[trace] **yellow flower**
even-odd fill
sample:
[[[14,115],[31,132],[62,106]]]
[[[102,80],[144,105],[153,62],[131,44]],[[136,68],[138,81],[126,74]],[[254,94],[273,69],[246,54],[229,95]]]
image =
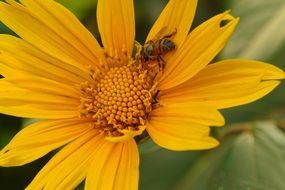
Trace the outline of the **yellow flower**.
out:
[[[177,31],[170,39],[175,43],[176,49],[162,56],[165,64],[163,72],[157,70],[157,63],[143,62],[138,58],[132,58],[131,53],[134,45],[135,31],[133,0],[98,0],[97,15],[99,29],[104,49],[102,49],[96,40],[71,13],[59,4],[51,0],[20,0],[21,4],[11,0],[6,3],[0,2],[0,20],[18,34],[19,38],[4,34],[0,35],[0,73],[6,78],[0,79],[0,113],[29,118],[39,118],[43,120],[22,129],[0,153],[0,165],[5,167],[23,165],[39,158],[55,149],[61,148],[36,176],[27,189],[73,189],[86,178],[85,186],[87,190],[109,189],[130,190],[138,189],[139,167],[139,157],[136,142],[134,138],[146,130],[150,136],[158,145],[171,150],[188,150],[207,149],[217,146],[218,142],[209,135],[209,126],[224,126],[224,119],[217,110],[251,102],[264,96],[276,87],[284,77],[284,72],[270,64],[247,60],[226,60],[211,64],[209,63],[225,45],[238,23],[238,19],[225,12],[214,17],[205,22],[188,34],[195,12],[197,0],[170,0],[149,33],[146,41],[152,40],[165,27],[169,33]]]

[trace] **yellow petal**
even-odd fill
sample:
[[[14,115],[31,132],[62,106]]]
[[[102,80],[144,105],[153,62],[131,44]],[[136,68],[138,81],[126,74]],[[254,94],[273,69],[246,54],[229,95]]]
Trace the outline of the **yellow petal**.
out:
[[[55,1],[51,0],[44,0],[46,1],[38,0],[20,0],[28,9],[30,11],[41,19],[48,27],[53,28],[55,32],[59,35],[72,46],[74,46],[80,54],[88,59],[93,63],[98,64],[103,57],[103,52],[99,44],[92,34],[83,26],[80,22],[70,11],[60,4]]]
[[[98,148],[95,155],[93,163],[88,172],[86,180],[86,190],[94,190],[92,189],[101,190],[120,190],[122,189],[127,190],[131,190],[138,189],[138,173],[139,161],[138,152],[135,141],[131,139],[131,141],[120,143],[111,143],[107,141],[103,143]]]
[[[254,101],[264,96],[274,89],[279,84],[278,79],[283,79],[285,76],[284,72],[275,66],[261,62],[249,60],[225,60],[209,65],[195,76],[189,80],[174,88],[161,92],[160,100],[167,102],[203,102],[218,109],[226,108],[244,104]]]
[[[212,108],[205,104],[199,103],[189,103],[187,102],[183,103],[165,102],[162,101],[162,106],[154,110],[150,113],[150,121],[153,122],[157,120],[160,122],[170,123],[173,122],[178,122],[187,124],[188,123],[192,124],[194,123],[202,125],[210,126],[220,126],[224,125],[224,119],[222,115],[215,109]]]
[[[53,18],[58,16],[57,15],[51,16],[47,18],[41,16],[46,13],[46,11],[40,10],[34,10],[21,5],[12,0],[10,0],[8,4],[1,2],[0,5],[0,20],[22,38],[38,49],[55,58],[80,68],[83,64],[90,65],[94,65],[98,64],[96,59],[92,59],[81,52],[85,51],[79,44],[76,37],[70,37],[73,36],[71,31],[66,29],[64,24],[60,24],[54,25],[55,22],[59,22],[60,18]],[[82,29],[82,26],[76,23],[70,16],[62,15],[62,17],[66,17],[66,23],[70,18],[73,23],[75,28],[72,31],[76,30],[77,28]],[[62,25],[60,28],[57,26]],[[61,11],[63,15],[65,13]],[[96,40],[91,38],[90,40]],[[42,10],[44,8],[41,6]],[[38,11],[42,13],[38,13]]]
[[[170,33],[176,30],[177,30],[177,32],[173,37],[172,39],[178,47],[180,47],[189,32],[195,13],[197,5],[197,0],[170,0],[157,20],[149,33],[146,41],[148,41],[154,39],[156,35],[162,28],[167,27],[167,32]]]
[[[98,25],[101,37],[104,47],[108,52],[109,54],[120,57],[124,54],[130,55],[133,47],[135,34],[135,22],[134,11],[133,0],[98,0],[97,9],[97,15]]]
[[[239,20],[234,18],[226,12],[214,17],[205,22],[192,31],[188,36],[185,41],[180,48],[176,51],[174,55],[170,57],[166,62],[166,66],[163,74],[158,83],[159,89],[163,90],[171,88],[176,86],[188,80],[196,74],[208,64],[220,51],[224,46],[228,40],[235,28]],[[221,26],[222,21],[228,21],[226,25]]]
[[[66,146],[55,155],[42,169],[27,188],[27,190],[42,189],[52,190],[57,189],[73,189],[77,186],[83,181],[86,176],[94,157],[94,151],[98,148],[96,148],[100,143],[102,141],[102,137],[95,130],[91,130],[75,140]]]
[[[120,190],[124,189],[125,190],[129,190],[138,189],[139,175],[139,157],[137,145],[135,141],[131,141],[129,142],[124,144],[123,150],[122,151],[120,160],[116,176],[114,183],[114,190]]]
[[[54,95],[67,97],[70,98],[79,99],[80,95],[79,89],[77,89],[73,86],[71,86],[61,83],[48,79],[42,77],[30,76],[25,75],[21,76],[20,73],[18,75],[10,77],[4,80],[0,80],[0,85],[2,89],[4,89],[2,84],[6,81],[8,83],[9,83],[11,87],[12,85],[19,88],[23,89],[32,90],[30,91],[41,93]]]
[[[31,117],[51,119],[76,117],[78,114],[78,105],[80,105],[80,101],[78,97],[74,96],[73,97],[57,92],[55,87],[53,90],[51,86],[42,87],[42,93],[40,90],[36,91],[20,88],[10,83],[5,79],[1,79],[0,82],[1,89],[0,90],[0,113],[23,117]],[[51,113],[46,115],[42,115],[41,111],[48,111]],[[26,86],[32,83],[25,83]],[[33,88],[33,86],[28,86],[28,88]],[[63,113],[63,115],[59,115],[57,114]],[[68,117],[64,114],[68,113]],[[37,85],[39,89],[40,88],[38,83]],[[39,80],[35,83],[40,82]],[[53,116],[49,115],[52,114]],[[64,90],[64,88],[61,89]],[[54,111],[54,113],[51,112]]]
[[[29,104],[40,105],[52,105],[56,106],[57,105],[59,106],[63,104],[66,105],[72,106],[76,107],[74,109],[80,104],[79,98],[77,97],[69,97],[62,94],[61,95],[57,95],[52,93],[45,93],[28,90],[20,88],[18,88],[14,85],[10,83],[10,87],[7,83],[5,79],[1,79],[0,81],[0,85],[2,88],[0,90],[0,102],[1,106],[6,106],[25,105]],[[3,88],[2,86],[3,82],[4,84]]]
[[[80,65],[80,67],[72,65],[70,63],[54,58],[43,52],[35,48],[28,43],[21,39],[12,36],[0,34],[0,70],[1,74],[5,76],[5,78],[21,74],[40,76],[46,78],[56,81],[65,83],[70,84],[78,83],[83,81],[90,80],[90,77],[87,69]]]
[[[213,97],[213,100],[209,99],[205,101],[204,97],[202,101],[208,104],[217,108],[218,109],[222,109],[236,106],[245,104],[250,103],[259,99],[263,97],[269,93],[279,85],[281,83],[278,81],[266,81],[261,83],[256,87],[254,88],[250,91],[244,92],[245,93],[239,96],[233,95],[232,96],[232,97],[227,99],[216,97],[218,96]],[[198,98],[194,101],[200,101],[202,100]]]
[[[80,119],[68,119],[64,120],[51,120],[41,121],[33,124],[21,130],[11,141],[8,145],[1,150],[0,155],[0,165],[5,167],[10,166],[16,166],[23,165],[27,163],[31,162],[43,156],[53,150],[60,147],[65,144],[73,140],[92,129],[88,122]]]
[[[207,136],[207,133],[206,133],[202,135],[192,130],[192,126],[196,125],[195,124],[186,126],[179,122],[179,121],[168,123],[168,121],[164,121],[166,122],[158,123],[154,122],[154,123],[151,122],[147,123],[147,130],[150,136],[155,143],[164,148],[177,151],[192,150],[197,150],[213,148],[219,144],[214,138]]]
[[[4,90],[0,90],[0,102],[1,106],[5,106],[26,105],[39,105],[37,106],[46,105],[53,105],[54,107],[59,106],[59,108],[62,104],[72,106],[76,107],[74,109],[80,104],[79,100],[68,98],[63,96],[59,96],[50,94],[39,93],[31,91],[26,90],[22,90],[2,89]]]
[[[218,145],[217,141],[209,136],[209,126],[220,126],[224,125],[224,121],[223,117],[217,110],[212,108],[207,105],[198,103],[178,103],[162,102],[162,106],[154,110],[150,113],[149,120],[147,124],[146,129],[153,140],[159,145],[165,148],[172,150],[189,150],[206,149],[211,148]]]
[[[62,105],[61,107],[52,105],[43,105],[39,106],[31,105],[20,105],[18,106],[0,106],[0,113],[11,115],[19,117],[33,118],[48,119],[58,119],[69,118],[78,117],[78,111],[74,106],[70,106]]]

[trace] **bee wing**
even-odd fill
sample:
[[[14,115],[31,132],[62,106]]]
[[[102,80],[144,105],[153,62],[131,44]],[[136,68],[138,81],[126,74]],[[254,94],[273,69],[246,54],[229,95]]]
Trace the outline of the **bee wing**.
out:
[[[165,26],[161,28],[157,33],[152,40],[154,41],[159,40],[163,38],[163,36],[165,36],[167,31],[167,27]]]

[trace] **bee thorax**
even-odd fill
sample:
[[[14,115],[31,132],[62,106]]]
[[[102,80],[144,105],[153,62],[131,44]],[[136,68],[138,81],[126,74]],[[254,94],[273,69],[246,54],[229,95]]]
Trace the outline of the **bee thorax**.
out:
[[[175,46],[174,42],[169,39],[164,39],[163,41],[163,45],[162,46],[164,51],[167,52],[171,51],[176,48],[175,47]]]

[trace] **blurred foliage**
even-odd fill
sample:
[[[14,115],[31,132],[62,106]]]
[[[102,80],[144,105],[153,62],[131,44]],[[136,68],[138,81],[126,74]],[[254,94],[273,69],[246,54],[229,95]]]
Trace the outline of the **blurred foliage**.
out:
[[[9,141],[21,128],[22,123],[20,118],[13,117],[11,116],[7,116],[0,114],[0,146],[2,147],[9,142]]]
[[[96,0],[80,0],[82,1],[74,0],[56,0],[63,5],[71,11],[81,20],[82,20],[86,17],[89,12],[90,11],[94,11],[94,7],[96,6],[97,2]]]
[[[223,54],[226,57],[231,56],[235,56],[241,58],[264,59],[268,59],[272,57],[282,46],[285,42],[285,27],[284,23],[285,19],[285,0],[264,0],[252,1],[250,4],[248,0],[232,0],[229,6],[233,8],[232,14],[240,17],[241,19],[238,27],[234,35],[226,48],[224,49]]]
[[[285,84],[283,83],[278,89],[261,100],[251,104],[230,109],[223,110],[228,126],[223,128],[213,130],[213,134],[221,140],[221,147],[210,151],[201,151],[175,152],[162,149],[157,146],[150,140],[140,145],[141,163],[140,190],[183,190],[187,189],[202,190],[242,190],[246,189],[255,190],[261,190],[265,189],[280,190],[285,189],[284,178],[285,171],[284,167],[285,157],[284,117],[285,111]],[[200,0],[192,29],[202,22],[218,13],[231,9],[233,15],[241,18],[236,31],[224,51],[215,59],[236,58],[248,58],[272,63],[284,69],[285,41],[285,0],[255,0],[251,1],[243,0]],[[43,158],[23,167],[7,168],[0,168],[1,189],[22,190],[31,180],[52,155],[52,153]],[[136,39],[143,44],[148,32],[168,0],[155,0],[149,1],[135,0],[136,22]],[[72,11],[95,36],[100,41],[99,35],[96,23],[96,0],[57,0]],[[0,115],[0,143],[2,148],[21,129],[22,125],[26,126],[35,120],[26,120]],[[281,125],[265,122],[254,122],[258,120],[271,120],[280,121]],[[0,33],[14,33],[0,24]],[[78,189],[83,189],[83,183]],[[249,123],[240,123],[245,121]]]
[[[170,151],[163,149],[158,149],[156,152],[152,152],[147,154],[141,155],[140,174],[140,190],[169,190],[174,189],[180,179],[183,178],[188,168],[202,152],[195,152],[191,151],[179,152]]]
[[[284,178],[285,174],[284,155],[285,157],[285,135],[273,122],[255,122],[253,123],[239,124],[228,129],[227,130],[224,136],[222,145],[218,148],[210,151],[199,158],[188,169],[188,171],[175,188],[181,190],[189,189],[202,190],[256,190],[283,190],[285,186]]]

